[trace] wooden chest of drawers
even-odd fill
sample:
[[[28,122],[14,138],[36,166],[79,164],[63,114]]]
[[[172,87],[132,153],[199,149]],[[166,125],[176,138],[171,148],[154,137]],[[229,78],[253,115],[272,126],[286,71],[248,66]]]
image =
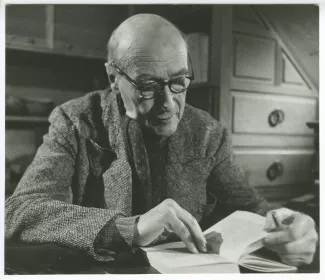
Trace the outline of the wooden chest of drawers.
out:
[[[244,170],[250,183],[254,186],[268,199],[274,201],[284,201],[308,191],[313,182],[312,169],[312,163],[314,151],[313,132],[306,125],[306,121],[317,120],[318,100],[317,93],[310,82],[276,33],[263,17],[254,10],[249,11],[249,8],[241,9],[242,6],[234,6],[232,17],[232,28],[230,68],[230,78],[228,124],[232,134],[235,160]]]
[[[251,93],[236,91],[232,91],[233,103],[233,132],[236,133],[262,134],[273,135],[291,135],[295,136],[308,135],[312,135],[313,133],[305,124],[307,120],[314,120],[316,117],[316,113],[317,103],[315,99],[302,97],[279,95],[275,95],[264,93]]]

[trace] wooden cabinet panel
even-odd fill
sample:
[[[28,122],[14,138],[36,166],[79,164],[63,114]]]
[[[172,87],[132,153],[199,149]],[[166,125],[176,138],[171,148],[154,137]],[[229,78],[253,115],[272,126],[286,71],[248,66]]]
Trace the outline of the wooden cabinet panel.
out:
[[[255,5],[256,9],[266,18],[276,31],[291,55],[293,56],[299,67],[307,75],[305,75],[311,83],[316,92],[318,92],[319,86],[319,24],[319,6],[311,4],[309,5]]]
[[[276,147],[281,148],[279,147],[293,148],[300,147],[313,148],[313,135],[304,135],[298,136],[294,135],[287,135],[281,134],[283,135],[276,134],[272,135],[266,134],[243,134],[237,133],[232,135],[232,142],[233,146],[242,147]]]
[[[128,5],[12,5],[8,5],[6,11],[7,11],[6,30],[6,44],[7,48],[18,49],[50,53],[56,53],[68,55],[95,58],[105,58],[106,52],[106,44],[112,32],[128,15]]]
[[[298,97],[282,96],[261,94],[240,92],[232,92],[233,98],[233,133],[267,134],[304,135],[310,135],[312,134],[306,125],[307,121],[316,119],[317,99]]]
[[[287,151],[261,150],[253,149],[255,150],[235,151],[235,157],[236,163],[242,167],[250,183],[254,186],[268,186],[281,185],[304,184],[312,183],[312,175],[311,166],[313,154],[313,150],[299,151],[295,150]]]
[[[56,48],[69,52],[94,53],[95,55],[105,57],[106,51],[106,45],[109,38],[114,29],[124,20],[127,18],[128,11],[127,6],[117,5],[55,5],[55,29],[54,40],[56,43]]]
[[[275,63],[276,47],[276,43],[274,39],[255,36],[234,33],[233,40],[233,77],[246,80],[249,80],[253,82],[273,83],[275,78]]]
[[[45,5],[37,5],[6,5],[6,34],[9,34],[19,36],[25,36],[31,38],[35,37],[38,38],[45,38]]]
[[[307,84],[297,69],[293,64],[288,56],[283,52],[282,55],[282,81],[284,84],[288,84],[305,87],[308,88]]]
[[[233,24],[232,29],[237,32],[242,33],[266,37],[268,37],[273,38],[272,34],[269,29],[259,15],[256,14],[253,10],[250,5],[234,5],[233,8]]]
[[[37,51],[49,50],[47,45],[46,24],[46,5],[6,5],[6,47],[12,49],[17,49]]]

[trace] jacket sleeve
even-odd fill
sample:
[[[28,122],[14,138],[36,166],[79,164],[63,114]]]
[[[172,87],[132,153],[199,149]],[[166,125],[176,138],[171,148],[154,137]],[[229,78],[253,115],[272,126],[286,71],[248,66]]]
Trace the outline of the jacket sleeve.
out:
[[[261,197],[254,187],[250,185],[242,169],[235,163],[230,138],[227,131],[224,127],[222,130],[222,136],[220,144],[215,156],[215,163],[209,179],[211,183],[211,191],[217,196],[217,210],[222,217],[226,216],[237,210],[240,210],[252,212],[265,216],[268,211],[277,208],[277,206],[269,204],[265,199]]]
[[[32,163],[26,171],[12,196],[6,200],[5,217],[5,238],[30,243],[53,243],[83,250],[99,261],[109,261],[114,259],[114,255],[118,249],[132,246],[135,223],[137,217],[125,217],[120,213],[111,209],[89,208],[73,204],[74,198],[72,187],[72,182],[75,171],[75,164],[78,152],[78,133],[73,123],[61,108],[57,107],[52,113],[49,119],[50,125],[48,134],[44,136],[43,143],[39,148]],[[101,254],[94,246],[94,242],[103,228],[105,228],[105,254]]]

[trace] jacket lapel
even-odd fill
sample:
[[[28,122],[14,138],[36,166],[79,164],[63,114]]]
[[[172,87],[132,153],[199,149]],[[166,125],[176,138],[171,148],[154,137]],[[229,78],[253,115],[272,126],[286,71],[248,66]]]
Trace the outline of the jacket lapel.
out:
[[[191,213],[196,219],[200,220],[202,213],[202,208],[206,203],[206,181],[210,172],[213,160],[212,157],[205,155],[205,146],[196,142],[195,134],[193,130],[195,126],[193,127],[189,116],[185,111],[184,115],[178,126],[177,132],[170,137],[168,145],[168,152],[167,175],[168,185],[167,196],[173,199],[183,208]]]
[[[130,165],[128,161],[125,144],[123,136],[122,121],[115,94],[109,92],[106,102],[105,110],[103,110],[103,119],[104,125],[107,129],[109,142],[113,151],[115,152],[117,158],[103,174],[104,192],[105,201],[108,208],[113,208],[122,211],[126,215],[131,215],[132,209],[132,174]]]
[[[181,120],[175,133],[169,138],[168,145],[168,161],[172,164],[183,164],[191,160],[196,157],[195,151],[193,145],[192,134],[188,122],[187,117],[185,114]]]

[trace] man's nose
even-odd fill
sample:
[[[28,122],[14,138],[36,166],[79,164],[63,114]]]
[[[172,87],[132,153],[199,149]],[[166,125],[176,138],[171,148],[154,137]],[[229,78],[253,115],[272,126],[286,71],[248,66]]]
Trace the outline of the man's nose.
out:
[[[162,101],[164,108],[169,110],[173,108],[174,107],[174,103],[173,94],[170,90],[168,86],[169,85],[165,85],[163,92],[161,93],[162,97]]]

